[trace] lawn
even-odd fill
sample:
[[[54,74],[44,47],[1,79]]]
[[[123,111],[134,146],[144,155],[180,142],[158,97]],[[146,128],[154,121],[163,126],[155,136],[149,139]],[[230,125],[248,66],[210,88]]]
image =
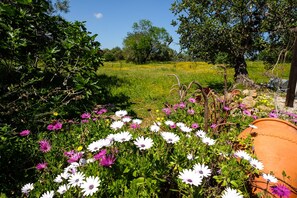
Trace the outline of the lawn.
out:
[[[217,92],[222,92],[224,82],[223,69],[215,65],[208,64],[204,62],[182,62],[160,63],[153,63],[142,65],[138,65],[122,62],[105,62],[103,67],[99,68],[98,73],[118,80],[118,82],[111,86],[110,91],[112,95],[126,95],[131,103],[129,110],[133,111],[139,118],[149,118],[157,116],[155,111],[163,107],[167,103],[171,104],[180,98],[176,89],[177,80],[174,75],[178,76],[181,84],[187,85],[192,81],[196,81],[206,87],[210,87]],[[249,77],[257,83],[267,83],[270,78],[262,62],[248,62],[248,67]],[[281,78],[288,78],[289,74],[290,64],[278,65],[273,72],[273,74]],[[228,86],[233,83],[234,68],[227,68]]]

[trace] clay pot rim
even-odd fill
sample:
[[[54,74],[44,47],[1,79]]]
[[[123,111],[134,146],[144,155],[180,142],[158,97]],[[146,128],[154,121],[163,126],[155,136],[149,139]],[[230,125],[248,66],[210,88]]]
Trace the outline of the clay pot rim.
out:
[[[283,123],[289,125],[291,127],[295,128],[297,131],[297,126],[293,124],[288,121],[277,118],[260,118],[255,120],[251,123],[254,125],[259,122],[262,121],[275,121]]]

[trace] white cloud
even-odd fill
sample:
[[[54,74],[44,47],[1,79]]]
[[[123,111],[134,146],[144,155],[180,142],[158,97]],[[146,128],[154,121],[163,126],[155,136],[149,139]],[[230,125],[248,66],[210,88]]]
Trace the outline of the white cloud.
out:
[[[94,16],[98,19],[102,18],[103,16],[103,14],[101,13],[95,13]]]

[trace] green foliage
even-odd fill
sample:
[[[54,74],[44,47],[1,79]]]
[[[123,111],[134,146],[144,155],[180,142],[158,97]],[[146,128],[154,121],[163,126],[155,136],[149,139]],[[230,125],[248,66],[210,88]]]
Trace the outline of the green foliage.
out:
[[[66,117],[77,112],[77,105],[94,105],[94,100],[107,94],[104,87],[98,83],[98,77],[95,72],[101,66],[100,43],[95,41],[96,35],[92,35],[87,31],[83,22],[68,22],[60,17],[51,14],[51,5],[48,1],[41,0],[37,1],[27,1],[1,2],[1,29],[0,34],[2,38],[0,42],[1,57],[0,68],[1,104],[0,109],[1,123],[11,124],[19,129],[25,126],[29,123],[37,128],[57,109],[61,111],[65,111],[65,115],[61,114]]]
[[[145,64],[148,60],[167,61],[171,59],[174,51],[169,48],[169,44],[172,42],[172,38],[165,29],[153,26],[149,20],[140,20],[139,23],[133,23],[133,32],[129,33],[123,42],[124,44],[124,51],[126,59],[129,63],[129,61],[133,62],[137,64]]]
[[[178,18],[172,25],[178,25],[178,32],[180,35],[180,43],[182,48],[187,50],[194,57],[198,57],[213,63],[220,57],[222,53],[228,56],[226,59],[231,66],[235,67],[235,77],[247,74],[245,59],[247,57],[253,57],[264,49],[268,49],[268,47],[273,50],[279,51],[283,49],[289,50],[290,42],[292,35],[288,29],[296,27],[297,19],[296,9],[297,5],[296,1],[285,0],[279,1],[270,0],[244,1],[240,0],[232,1],[203,1],[193,2],[185,0],[180,0],[172,4],[172,11]]]

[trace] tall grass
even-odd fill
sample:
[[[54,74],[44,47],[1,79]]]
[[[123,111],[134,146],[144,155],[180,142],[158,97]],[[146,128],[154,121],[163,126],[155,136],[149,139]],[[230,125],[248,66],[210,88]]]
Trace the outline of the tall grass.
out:
[[[130,110],[137,114],[138,117],[143,118],[148,118],[157,116],[155,111],[149,111],[162,108],[167,102],[171,104],[179,99],[179,96],[176,90],[173,90],[173,86],[177,84],[177,81],[173,74],[177,75],[181,83],[187,85],[192,81],[196,81],[200,83],[204,86],[210,87],[218,92],[222,91],[224,82],[223,71],[220,67],[202,62],[183,62],[161,63],[153,63],[142,65],[138,65],[122,62],[106,62],[98,71],[99,74],[117,78],[122,83],[118,83],[111,87],[110,91],[112,95],[123,95],[128,96],[131,103]],[[264,64],[261,62],[248,62],[248,67],[249,77],[257,83],[267,83],[269,79]],[[281,78],[288,78],[290,64],[286,64],[281,67],[278,67],[274,70],[274,74],[282,74]],[[228,83],[230,86],[233,82],[234,68],[227,68]]]

